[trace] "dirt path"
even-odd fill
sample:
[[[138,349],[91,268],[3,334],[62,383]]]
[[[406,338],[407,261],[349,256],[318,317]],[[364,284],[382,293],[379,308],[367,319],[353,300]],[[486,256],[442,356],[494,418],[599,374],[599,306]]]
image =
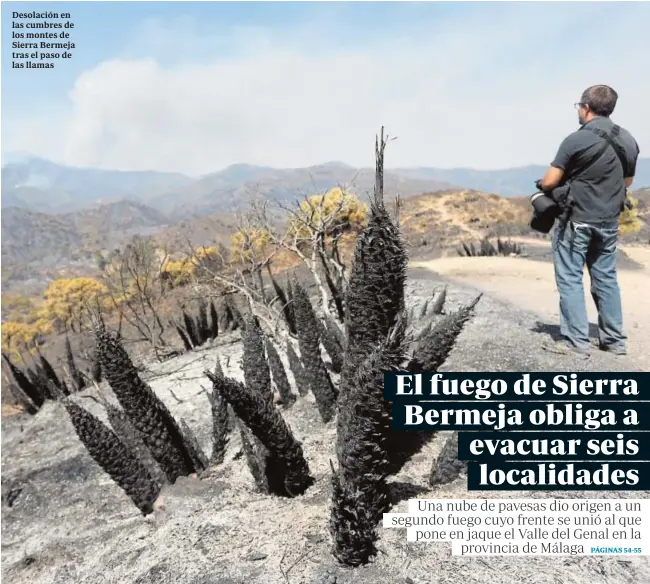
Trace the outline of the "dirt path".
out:
[[[512,257],[476,257],[472,258],[448,257],[429,261],[411,262],[410,267],[428,269],[454,281],[479,289],[552,321],[559,322],[558,294],[555,283],[553,267],[551,263]],[[650,248],[640,247],[623,247],[624,252],[633,260],[643,265],[645,269],[629,270],[619,269],[619,282],[622,294],[625,329],[629,338],[629,355],[638,365],[650,371]],[[597,313],[591,298],[587,291],[587,305],[590,323],[597,324]],[[589,278],[585,271],[584,290],[589,291]]]

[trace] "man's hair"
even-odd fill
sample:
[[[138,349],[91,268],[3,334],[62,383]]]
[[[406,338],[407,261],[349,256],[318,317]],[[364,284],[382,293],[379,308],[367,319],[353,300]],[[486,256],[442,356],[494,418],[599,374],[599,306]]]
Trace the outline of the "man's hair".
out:
[[[609,117],[614,110],[617,102],[618,94],[611,87],[604,85],[596,85],[588,88],[583,92],[581,99],[581,103],[589,106],[593,113],[599,116]]]

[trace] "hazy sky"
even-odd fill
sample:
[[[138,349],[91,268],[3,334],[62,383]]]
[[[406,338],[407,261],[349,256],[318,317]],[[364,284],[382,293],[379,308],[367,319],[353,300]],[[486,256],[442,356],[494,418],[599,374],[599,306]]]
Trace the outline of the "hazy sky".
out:
[[[620,94],[614,120],[634,133],[645,157],[650,153],[650,62],[650,3],[491,3],[392,3],[48,2],[2,2],[2,152],[23,151],[66,164],[106,168],[172,170],[198,175],[241,162],[282,167],[306,166],[336,160],[359,166],[373,165],[374,134],[382,124],[398,139],[387,150],[387,166],[471,167],[489,169],[550,162],[562,138],[578,126],[574,105],[585,87],[599,83],[611,84]],[[11,69],[11,12],[45,11],[70,12],[75,23],[73,59],[58,62],[53,70]]]

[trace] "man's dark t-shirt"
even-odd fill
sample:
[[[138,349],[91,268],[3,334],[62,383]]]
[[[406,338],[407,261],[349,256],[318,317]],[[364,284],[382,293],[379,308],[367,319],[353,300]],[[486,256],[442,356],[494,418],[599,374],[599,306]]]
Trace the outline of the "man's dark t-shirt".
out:
[[[615,221],[621,212],[625,199],[625,188],[623,168],[615,150],[610,145],[598,161],[571,181],[571,192],[575,202],[571,216],[572,221],[589,223]],[[581,167],[594,159],[602,147],[604,139],[586,128],[595,127],[603,130],[611,135],[614,124],[608,117],[597,117],[587,123],[579,130],[569,135],[562,143],[551,165],[564,171],[565,176],[575,168]],[[614,137],[614,141],[621,145],[625,151],[627,160],[627,177],[634,177],[639,151],[638,144],[628,131],[622,128],[618,136]]]

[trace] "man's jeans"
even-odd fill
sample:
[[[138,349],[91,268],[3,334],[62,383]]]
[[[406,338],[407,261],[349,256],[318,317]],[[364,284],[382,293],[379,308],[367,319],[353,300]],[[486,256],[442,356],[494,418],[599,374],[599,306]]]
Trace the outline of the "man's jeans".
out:
[[[553,235],[553,253],[556,282],[560,297],[560,332],[571,345],[580,350],[589,350],[589,326],[583,286],[583,277],[584,265],[587,265],[591,281],[591,293],[598,311],[599,342],[602,349],[625,349],[627,339],[623,332],[622,313],[620,291],[617,280],[616,261],[616,249],[618,238],[618,222],[582,224],[569,221],[564,228],[557,225]]]

